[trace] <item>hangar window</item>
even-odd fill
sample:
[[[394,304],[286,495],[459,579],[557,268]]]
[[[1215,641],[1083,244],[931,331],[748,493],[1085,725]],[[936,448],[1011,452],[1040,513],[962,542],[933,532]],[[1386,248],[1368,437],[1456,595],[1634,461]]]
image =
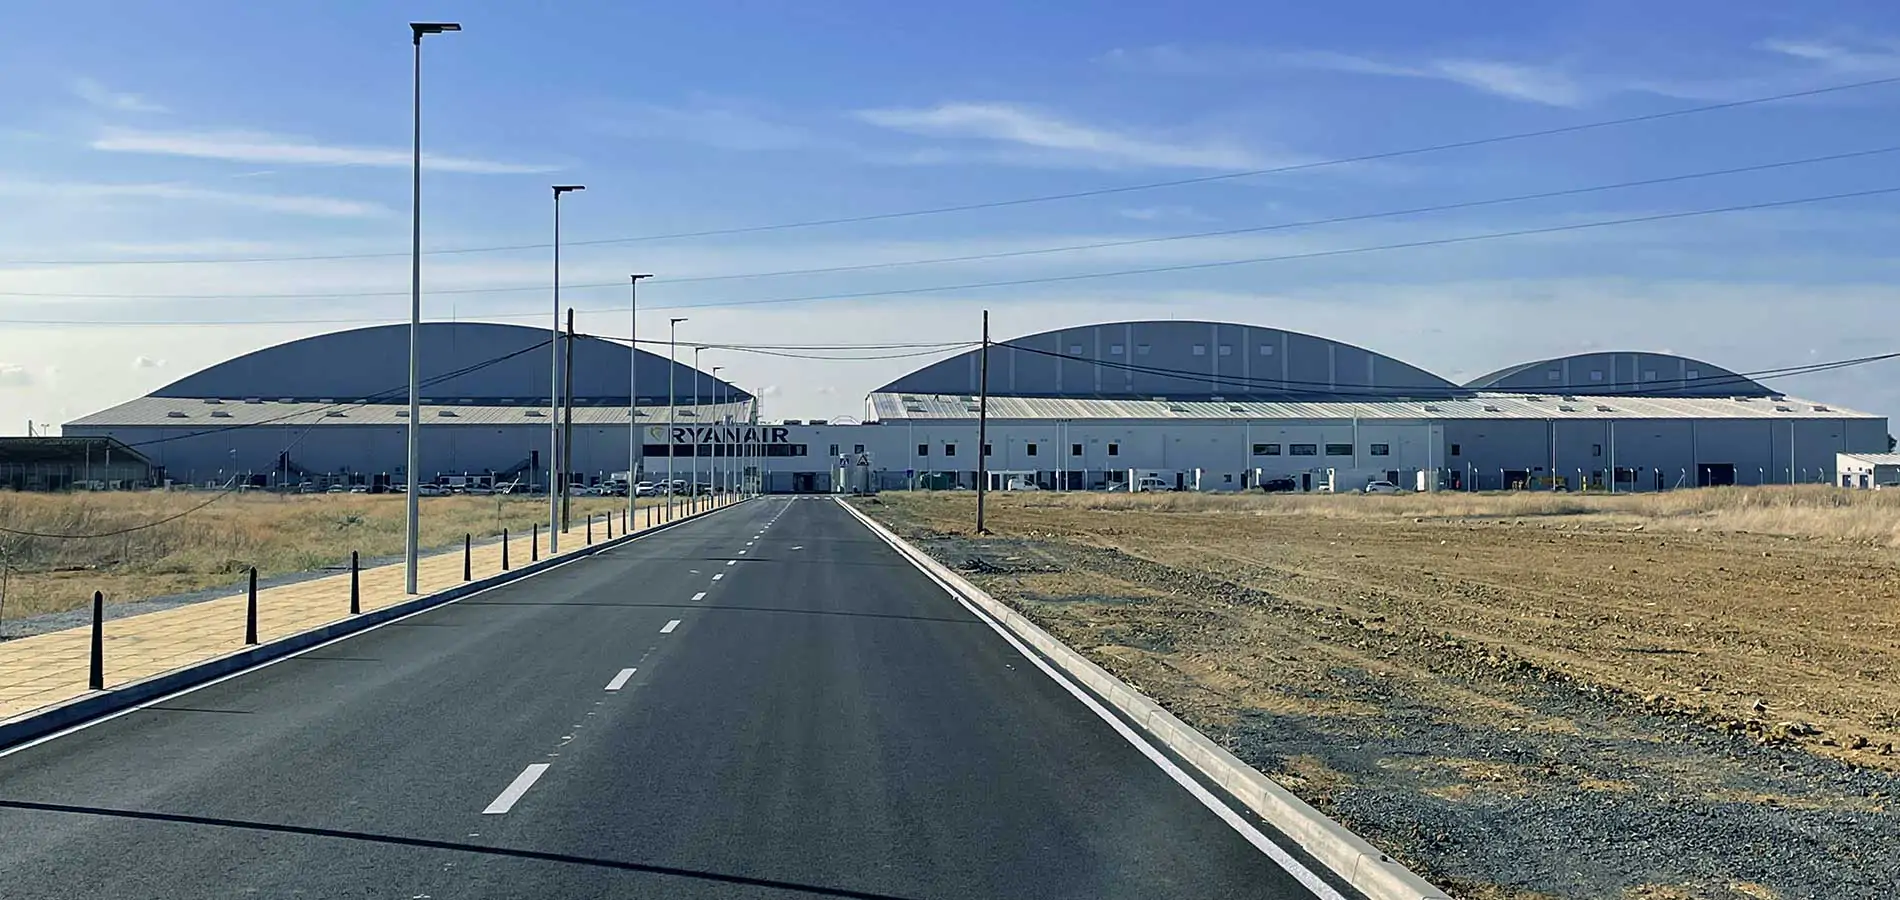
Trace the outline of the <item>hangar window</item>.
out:
[[[1326,446],[1326,456],[1349,456],[1353,455],[1353,445],[1349,443],[1328,443]]]
[[[1072,443],[1070,448],[1071,450],[1071,456],[1079,457],[1083,455],[1083,445],[1079,443]]]
[[[944,456],[956,456],[957,445],[954,443],[946,443],[944,449]]]
[[[1561,380],[1561,374],[1559,370],[1549,370],[1547,373],[1547,380],[1553,382],[1557,382]]]
[[[1374,456],[1390,456],[1390,444],[1380,443],[1369,444],[1369,455]]]
[[[834,457],[840,455],[840,445],[834,443],[829,445],[829,455]]]
[[[1602,444],[1592,444],[1592,457],[1602,457]]]
[[[1070,344],[1068,349],[1071,356],[1080,356],[1084,350],[1081,344]]]
[[[916,456],[925,457],[929,456],[929,443],[921,443],[917,445]]]
[[[1038,456],[1038,444],[1032,442],[1025,445],[1025,451],[1027,456]]]
[[[993,444],[985,443],[982,448],[982,453],[984,457],[993,456]]]
[[[1111,344],[1109,351],[1110,355],[1119,356],[1123,354],[1124,350],[1124,345],[1120,344]]]
[[[1119,456],[1119,444],[1115,442],[1110,442],[1107,446],[1107,455],[1112,456]]]
[[[1192,355],[1197,356],[1204,356],[1206,353],[1206,345],[1197,343],[1192,346]]]
[[[1289,446],[1289,455],[1300,456],[1312,456],[1317,455],[1317,445],[1310,443],[1296,443]]]
[[[1259,346],[1259,355],[1264,356],[1271,356],[1274,352],[1274,348],[1272,345],[1264,344]]]
[[[1594,382],[1599,382],[1603,381],[1603,372],[1600,370],[1592,370],[1590,373],[1590,379]]]
[[[1453,456],[1457,456],[1461,455],[1461,446],[1455,443],[1450,445],[1449,455]]]
[[[1277,443],[1257,443],[1252,445],[1252,454],[1258,456],[1276,456],[1281,455],[1281,445]]]
[[[1136,344],[1136,355],[1143,356],[1149,355],[1150,350],[1151,348],[1149,344]]]
[[[1218,356],[1231,356],[1233,350],[1232,345],[1224,344],[1218,345]]]
[[[861,444],[853,444],[854,448],[853,453],[861,454],[865,452],[865,445]]]
[[[1656,381],[1656,372],[1653,370],[1645,370],[1643,373],[1643,381]]]
[[[1699,370],[1693,369],[1686,370],[1686,378],[1692,380],[1700,378]]]

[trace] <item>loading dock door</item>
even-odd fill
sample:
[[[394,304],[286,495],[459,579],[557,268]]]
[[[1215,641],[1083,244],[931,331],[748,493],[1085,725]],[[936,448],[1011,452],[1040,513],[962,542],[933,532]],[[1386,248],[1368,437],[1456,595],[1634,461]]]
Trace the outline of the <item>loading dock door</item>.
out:
[[[1698,484],[1703,487],[1716,486],[1729,486],[1735,484],[1735,466],[1731,463],[1699,463],[1698,468]]]
[[[798,493],[812,493],[816,491],[815,473],[803,472],[793,474],[793,492]]]

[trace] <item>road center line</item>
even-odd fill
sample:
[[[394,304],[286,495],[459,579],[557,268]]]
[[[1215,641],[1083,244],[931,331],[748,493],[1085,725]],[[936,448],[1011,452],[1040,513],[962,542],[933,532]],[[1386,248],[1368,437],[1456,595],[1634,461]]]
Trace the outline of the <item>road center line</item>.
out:
[[[724,564],[727,566],[731,566],[736,564],[736,560],[729,560]]]
[[[712,576],[712,580],[717,581],[723,578],[725,573],[717,573]]]
[[[606,685],[605,690],[610,691],[617,691],[622,688],[636,671],[636,668],[626,668],[619,671],[613,679]]]
[[[674,619],[665,624],[661,630],[661,634],[666,634],[671,633],[680,625],[682,620]]]
[[[736,552],[740,555],[745,555],[748,551],[745,549],[741,549]]]
[[[696,602],[704,599],[708,592],[701,591],[703,592],[698,592],[693,595],[692,600]]]
[[[550,767],[550,763],[529,764],[498,797],[481,812],[485,815],[506,814]]]

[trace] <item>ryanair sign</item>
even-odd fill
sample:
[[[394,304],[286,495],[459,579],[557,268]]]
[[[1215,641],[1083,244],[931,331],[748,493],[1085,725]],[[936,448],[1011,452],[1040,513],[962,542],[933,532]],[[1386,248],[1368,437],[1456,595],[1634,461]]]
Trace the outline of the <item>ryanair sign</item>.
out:
[[[784,444],[790,442],[790,428],[782,426],[676,426],[672,428],[672,443],[701,445],[714,444]],[[648,440],[655,442],[666,442],[666,425],[651,425],[647,430]]]

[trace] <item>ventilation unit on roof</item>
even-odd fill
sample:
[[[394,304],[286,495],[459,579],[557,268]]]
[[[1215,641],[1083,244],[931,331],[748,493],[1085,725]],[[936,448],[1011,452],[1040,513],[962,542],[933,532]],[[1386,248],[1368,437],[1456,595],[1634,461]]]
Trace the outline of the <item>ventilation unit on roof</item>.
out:
[[[1742,396],[1736,396],[1731,398],[1734,402],[1744,402],[1742,403],[1750,402],[1751,398]]]
[[[1529,396],[1524,398],[1522,398],[1530,402],[1537,403],[1544,402],[1544,398],[1540,396]]]
[[[691,416],[697,418],[697,411],[693,409],[682,409],[677,411],[679,416]]]
[[[166,417],[171,418],[186,418],[187,414],[182,411],[176,410],[166,411]]]
[[[905,403],[916,403],[921,402],[920,398],[910,395],[901,395],[900,400]]]
[[[222,403],[222,399],[212,398],[204,398],[203,403],[211,405],[218,405]]]
[[[1595,406],[1596,411],[1601,412],[1610,412],[1614,411],[1613,408],[1607,405],[1599,404]]]
[[[1811,405],[1811,410],[1815,412],[1827,412],[1831,411],[1828,406],[1820,404]]]
[[[524,411],[524,415],[531,417],[545,417],[546,413],[544,410],[538,409],[528,409]]]
[[[1442,411],[1440,407],[1435,405],[1429,405],[1429,404],[1423,407],[1424,412],[1434,413]]]
[[[1576,407],[1568,404],[1560,404],[1559,409],[1565,412],[1576,412]]]
[[[394,416],[407,418],[409,414],[407,409],[399,409],[394,411]]]
[[[1228,408],[1231,413],[1245,413],[1245,408],[1239,405],[1230,405]]]
[[[231,418],[232,416],[229,411],[219,410],[213,410],[210,415],[215,418]]]
[[[255,405],[260,404],[263,402],[261,398],[255,397],[247,397],[242,401],[246,404],[250,404]]]
[[[1793,412],[1792,407],[1784,404],[1778,404],[1773,408],[1778,412]]]
[[[1568,401],[1572,402],[1576,401],[1577,397],[1570,395],[1563,395],[1562,398],[1564,401]]]
[[[1483,411],[1493,413],[1500,412],[1500,408],[1498,406],[1491,404],[1487,404],[1483,406]]]
[[[438,412],[439,417],[458,417],[459,414],[453,409],[443,409]]]
[[[1185,407],[1178,404],[1174,404],[1170,403],[1168,408],[1171,413],[1184,413],[1187,411]]]
[[[346,417],[346,413],[339,410],[333,410],[325,413],[325,417]]]

